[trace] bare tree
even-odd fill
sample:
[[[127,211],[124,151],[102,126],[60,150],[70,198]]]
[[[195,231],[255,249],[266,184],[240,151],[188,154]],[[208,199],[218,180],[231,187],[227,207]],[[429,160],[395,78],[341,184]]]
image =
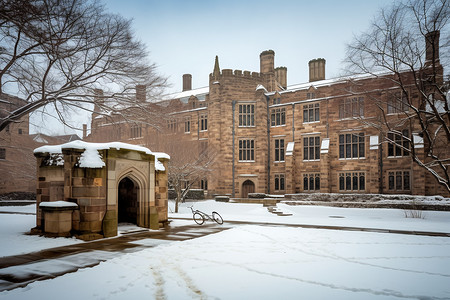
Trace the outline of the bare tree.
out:
[[[124,114],[133,107],[141,109],[142,115],[149,112],[146,105],[136,99],[134,91],[137,84],[147,86],[146,93],[151,97],[161,92],[167,81],[156,73],[156,66],[148,61],[147,54],[143,43],[135,39],[131,26],[131,21],[107,12],[104,6],[93,0],[0,0],[0,78],[1,90],[16,90],[26,101],[25,105],[0,118],[0,131],[5,129],[7,125],[40,108],[52,106],[61,121],[65,123],[66,117],[65,112],[72,108],[93,110],[93,103],[102,108],[102,113],[108,114],[112,111],[119,111]],[[96,89],[101,89],[105,92],[102,97],[96,96]],[[147,114],[142,122],[149,119]]]
[[[215,150],[208,146],[206,141],[191,140],[184,137],[183,134],[175,133],[164,136],[158,143],[159,144],[157,149],[165,152],[169,154],[171,158],[169,162],[168,175],[169,184],[176,192],[175,212],[178,212],[178,207],[181,202],[184,202],[186,196],[191,188],[202,180],[210,178],[213,174],[216,155]]]
[[[407,152],[414,162],[431,174],[446,190],[450,192],[450,179],[449,175],[450,153],[448,147],[450,140],[450,119],[448,83],[442,70],[449,66],[449,34],[450,0],[406,0],[402,2],[395,2],[391,7],[381,10],[368,31],[356,37],[352,43],[347,46],[346,70],[351,74],[366,73],[385,81],[394,88],[385,95],[373,93],[372,99],[379,109],[380,113],[377,120],[362,120],[363,122],[379,129],[383,142],[395,145],[395,149]],[[418,149],[417,144],[424,144],[424,155]]]

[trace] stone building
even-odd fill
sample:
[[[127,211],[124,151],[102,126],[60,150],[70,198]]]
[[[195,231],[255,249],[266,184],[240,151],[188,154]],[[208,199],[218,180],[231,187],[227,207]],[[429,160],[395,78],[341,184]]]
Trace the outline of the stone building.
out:
[[[271,50],[260,53],[260,71],[256,72],[226,69],[220,70],[218,56],[215,61],[213,71],[209,76],[209,87],[192,89],[191,76],[187,74],[183,76],[183,91],[169,96],[159,104],[169,109],[165,138],[171,138],[170,133],[181,133],[184,137],[217,149],[215,175],[201,181],[201,187],[207,189],[210,194],[227,194],[236,197],[245,197],[252,192],[278,194],[327,192],[340,193],[386,193],[427,195],[448,194],[429,173],[417,165],[399,144],[408,147],[395,132],[383,130],[396,144],[385,142],[385,137],[373,124],[379,122],[382,117],[380,106],[387,112],[386,117],[393,127],[412,139],[417,156],[424,158],[423,150],[425,146],[418,123],[405,127],[402,114],[409,108],[403,103],[406,101],[393,81],[395,74],[371,75],[360,75],[347,78],[325,79],[325,59],[320,58],[309,61],[309,82],[287,86],[287,67],[275,67],[275,53]],[[90,138],[95,141],[104,139],[119,131],[116,124],[96,114],[92,121]],[[120,126],[120,140],[145,145],[153,129],[144,125],[124,127]],[[406,72],[399,75],[406,84],[408,101],[420,108],[423,98],[413,88],[414,78],[412,73]],[[439,64],[441,76],[443,71]]]
[[[0,177],[0,194],[15,192],[35,192],[35,171],[36,173],[35,160],[33,154],[33,149],[38,145],[29,135],[29,118],[27,114],[19,120],[12,123],[0,132],[0,169],[2,173]],[[0,119],[6,116],[11,112],[26,104],[24,100],[8,94],[0,92]]]
[[[37,159],[37,174],[38,178],[37,195],[37,208],[36,231],[52,235],[74,235],[87,240],[117,235],[118,223],[125,222],[148,228],[157,229],[168,221],[167,190],[167,163],[170,157],[163,153],[155,153],[146,148],[123,143],[105,143],[97,144],[80,141],[75,141],[61,145],[39,147],[34,152]]]

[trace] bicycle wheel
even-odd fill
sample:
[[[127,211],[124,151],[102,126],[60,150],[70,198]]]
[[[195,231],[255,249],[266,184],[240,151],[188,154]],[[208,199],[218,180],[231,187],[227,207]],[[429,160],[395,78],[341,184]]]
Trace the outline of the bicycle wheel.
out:
[[[212,216],[215,222],[216,222],[221,225],[222,223],[223,225],[223,220],[219,213],[215,212],[212,212]]]
[[[199,214],[201,213],[196,212],[193,214],[193,218],[195,222],[199,225],[202,225],[203,224],[205,220],[203,216],[204,215]]]

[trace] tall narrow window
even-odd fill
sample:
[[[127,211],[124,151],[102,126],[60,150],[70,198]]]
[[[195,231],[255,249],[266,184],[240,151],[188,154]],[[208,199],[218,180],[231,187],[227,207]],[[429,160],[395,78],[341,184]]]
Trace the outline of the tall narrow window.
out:
[[[359,133],[355,134],[339,134],[339,159],[346,159],[365,158],[365,142],[364,133]]]
[[[309,137],[304,137],[303,140],[303,145],[304,155],[303,160],[320,160],[320,137],[318,136],[311,136]]]
[[[242,127],[251,127],[255,126],[255,116],[254,118],[255,110],[255,105],[253,104],[239,104],[239,126]]]
[[[285,175],[283,174],[275,174],[275,181],[274,183],[276,192],[277,191],[281,191],[285,190]]]
[[[0,148],[0,159],[6,159],[6,149],[4,148]]]
[[[185,133],[189,133],[191,129],[190,126],[191,128],[190,124],[191,126],[191,117],[186,117],[185,120],[185,127],[184,129]]]
[[[339,190],[344,191],[364,191],[365,189],[365,173],[363,172],[348,172],[344,173],[339,173]]]
[[[344,99],[340,102],[339,107],[339,118],[341,119],[355,117],[363,117],[364,115],[364,98],[362,97],[353,97],[355,98],[350,98]]]
[[[285,108],[273,108],[271,111],[271,127],[284,125],[286,124],[286,117]]]
[[[207,131],[208,127],[207,120],[207,114],[201,114],[200,117],[200,131]]]
[[[171,119],[167,121],[168,123],[168,127],[169,131],[174,132],[178,131],[177,130],[177,123],[176,119]]]
[[[303,105],[303,121],[304,123],[311,122],[315,122],[320,121],[320,104],[318,103],[313,104]]]
[[[387,105],[387,113],[390,114],[405,112],[409,112],[409,104],[408,99],[406,94],[402,92],[394,92],[396,93],[392,93],[388,94]]]
[[[133,125],[131,128],[131,138],[138,138],[142,137],[142,127],[139,125]]]
[[[409,191],[411,190],[410,177],[410,171],[389,171],[388,174],[388,187],[389,191],[402,192]]]
[[[318,173],[314,173],[310,174],[303,174],[303,190],[306,191],[319,191],[320,189],[320,174]]]
[[[401,133],[394,133],[390,132],[387,137],[388,139],[388,157],[394,157],[409,156],[410,142],[409,131],[408,129],[404,129]]]
[[[284,139],[275,139],[275,162],[280,162],[284,161],[284,150],[285,152],[284,143]]]
[[[239,161],[254,161],[254,140],[252,139],[247,139],[243,140],[239,140]]]

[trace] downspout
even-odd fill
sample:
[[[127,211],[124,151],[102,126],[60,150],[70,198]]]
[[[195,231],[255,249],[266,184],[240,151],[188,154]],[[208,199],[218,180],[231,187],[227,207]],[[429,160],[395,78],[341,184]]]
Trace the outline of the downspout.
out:
[[[379,148],[379,193],[382,194],[384,193],[383,184],[383,144],[381,141],[381,135],[380,133]]]
[[[292,103],[292,142],[295,142],[295,103]]]
[[[267,141],[268,148],[267,157],[267,172],[268,176],[267,180],[268,194],[270,194],[270,182],[271,170],[270,163],[271,165],[270,156],[271,149],[270,136],[270,122],[271,118],[269,108],[269,100],[270,100],[269,96],[266,95],[267,105],[267,135],[268,143]]]
[[[232,103],[232,196],[234,199],[235,195],[235,112],[236,100],[233,100]]]

